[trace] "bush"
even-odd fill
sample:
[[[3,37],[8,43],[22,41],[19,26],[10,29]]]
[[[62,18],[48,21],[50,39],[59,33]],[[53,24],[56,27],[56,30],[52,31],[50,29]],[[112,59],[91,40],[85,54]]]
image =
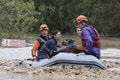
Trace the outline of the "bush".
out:
[[[23,35],[20,34],[26,34],[32,32],[33,32],[33,24],[36,20],[34,17],[34,15],[39,14],[35,11],[34,2],[32,1],[28,2],[24,2],[24,0],[3,0],[1,1],[0,2],[2,5],[0,6],[1,16],[3,16],[2,20],[1,18],[1,22],[0,24],[1,28],[4,32],[4,33],[8,34],[9,37],[15,36],[13,37],[16,38]]]
[[[120,1],[118,0],[110,0],[112,1],[105,0],[101,0],[99,1],[94,5],[92,19],[93,17],[93,22],[95,26],[96,26],[100,33],[101,31],[101,34],[104,34],[110,36],[120,37],[120,26],[119,28],[120,24],[119,20],[120,18]]]

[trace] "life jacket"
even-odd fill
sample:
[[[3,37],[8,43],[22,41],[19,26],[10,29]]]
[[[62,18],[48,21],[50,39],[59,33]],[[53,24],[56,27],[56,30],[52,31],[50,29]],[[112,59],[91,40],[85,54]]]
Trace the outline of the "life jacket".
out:
[[[49,56],[49,50],[50,52],[55,50],[56,52],[57,47],[56,49],[57,45],[57,42],[52,38],[50,39],[45,43],[43,45],[40,49],[39,51],[38,49],[38,54],[36,58],[37,62],[38,61],[41,59],[51,58]],[[50,43],[53,43],[49,45],[46,45]],[[54,45],[54,43],[55,43],[55,44]]]
[[[40,50],[46,42],[47,41],[42,38],[43,37],[38,37],[37,40],[39,41],[40,45],[41,46],[37,49]]]
[[[38,41],[40,45],[37,49],[37,55],[38,53],[41,49],[48,39],[47,39],[43,36],[42,35],[38,37],[37,40]],[[32,56],[34,57],[36,54],[33,54],[33,48],[31,51]],[[48,38],[49,38],[49,37],[48,36]],[[36,52],[35,51],[35,53],[36,53]]]
[[[47,40],[46,38],[46,40],[41,37],[38,37],[37,40],[39,41],[40,45],[37,51],[37,55],[36,60],[39,61],[40,59],[44,59],[47,58],[46,54],[45,54],[42,52],[40,51],[42,51],[45,44]]]
[[[91,27],[91,29],[95,32],[96,36],[96,37],[93,38],[91,31],[90,33],[92,37],[93,45],[94,46],[97,48],[100,48],[100,36],[95,28]],[[85,49],[86,45],[86,41],[84,40],[84,36],[81,34],[82,45]]]

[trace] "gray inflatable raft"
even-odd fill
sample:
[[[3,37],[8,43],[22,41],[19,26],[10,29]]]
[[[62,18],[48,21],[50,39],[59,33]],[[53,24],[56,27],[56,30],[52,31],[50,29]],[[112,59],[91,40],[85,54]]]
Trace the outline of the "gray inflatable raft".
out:
[[[91,55],[83,55],[71,53],[67,53],[61,52],[63,53],[60,53],[49,59],[45,59],[38,61],[40,62],[27,60],[22,61],[22,63],[21,63],[23,66],[28,65],[30,65],[34,67],[38,67],[51,66],[66,65],[83,65],[94,66],[98,67],[102,69],[106,69],[106,66],[103,64],[102,64],[100,60],[99,60],[95,57]]]

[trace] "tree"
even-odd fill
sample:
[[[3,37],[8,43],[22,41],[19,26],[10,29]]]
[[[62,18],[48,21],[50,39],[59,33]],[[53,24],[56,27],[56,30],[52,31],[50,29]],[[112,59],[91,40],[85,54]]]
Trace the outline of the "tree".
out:
[[[93,11],[94,11],[92,16],[94,25],[96,26],[99,31],[100,32],[102,32],[100,33],[105,35],[112,36],[118,36],[119,38],[120,34],[120,26],[119,28],[120,24],[119,22],[120,16],[120,10],[119,12],[120,6],[120,1],[118,0],[110,0],[112,1],[105,0],[101,0],[97,2],[94,6]]]
[[[1,7],[1,13],[0,15],[4,17],[1,19],[0,27],[1,25],[3,32],[4,30],[5,34],[6,32],[8,37],[12,37],[12,36],[16,38],[19,37],[20,34],[24,34],[27,33],[32,32],[34,27],[33,28],[33,24],[36,20],[34,17],[34,15],[36,15],[39,13],[35,12],[34,2],[33,1],[29,2],[25,2],[22,0],[2,0],[0,3],[2,4]]]

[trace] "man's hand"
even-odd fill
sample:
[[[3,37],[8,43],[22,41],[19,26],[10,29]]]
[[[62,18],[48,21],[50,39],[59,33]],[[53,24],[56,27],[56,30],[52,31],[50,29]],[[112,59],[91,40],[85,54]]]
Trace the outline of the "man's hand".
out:
[[[68,46],[68,42],[65,40],[62,42],[62,46]]]
[[[81,52],[77,54],[84,55],[85,55],[85,52]]]
[[[36,58],[36,56],[34,56],[33,59],[34,61]]]

